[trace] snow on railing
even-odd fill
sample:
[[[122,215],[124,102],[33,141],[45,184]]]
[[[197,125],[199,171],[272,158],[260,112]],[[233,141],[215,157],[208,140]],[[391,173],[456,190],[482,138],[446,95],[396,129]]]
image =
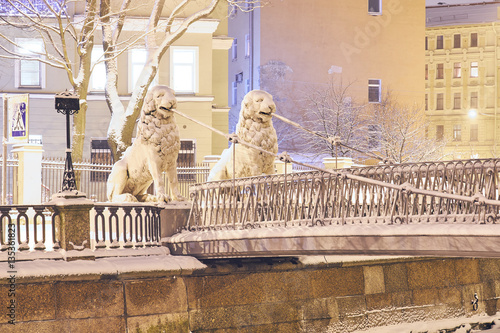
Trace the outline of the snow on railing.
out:
[[[500,175],[500,160],[473,160],[442,163],[427,163],[347,169],[340,171],[329,170],[292,174],[265,176],[207,183],[193,186],[191,196],[193,203],[187,228],[194,230],[241,229],[279,226],[365,224],[434,223],[496,223],[500,217],[497,180]]]
[[[161,208],[153,205],[135,204],[121,204],[99,203],[94,206],[89,215],[90,233],[89,237],[92,250],[103,249],[133,248],[137,249],[161,245],[161,225],[160,214]],[[60,220],[57,206],[47,205],[12,205],[8,206],[0,206],[0,253],[10,251],[33,252],[52,251],[61,249]]]
[[[94,207],[91,220],[91,237],[93,245],[92,247],[96,249],[138,248],[156,246],[161,246],[161,231],[160,214],[161,208],[153,205],[123,204],[97,203]]]

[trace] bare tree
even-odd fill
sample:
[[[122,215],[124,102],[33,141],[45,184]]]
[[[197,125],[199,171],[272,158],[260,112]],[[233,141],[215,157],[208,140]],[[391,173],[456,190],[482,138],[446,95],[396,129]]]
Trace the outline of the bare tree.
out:
[[[351,95],[350,90],[352,83],[344,84],[341,77],[337,79],[332,78],[326,85],[321,88],[313,87],[305,95],[304,101],[306,106],[303,112],[305,117],[304,124],[305,128],[315,131],[317,135],[312,135],[309,133],[302,132],[301,136],[302,140],[302,150],[306,151],[314,157],[329,156],[333,157],[338,156],[344,156],[355,157],[359,155],[357,151],[347,148],[352,147],[359,151],[366,149],[367,127],[367,121],[364,115],[365,105],[356,102]]]
[[[373,115],[370,127],[370,146],[371,150],[380,152],[383,155],[390,161],[398,163],[412,162],[416,162],[428,160],[438,160],[442,158],[443,150],[446,143],[445,140],[437,141],[426,136],[426,130],[428,123],[425,118],[425,114],[418,105],[407,105],[399,103],[391,92],[386,92],[380,104],[373,104]]]
[[[85,131],[85,122],[87,107],[87,97],[90,75],[92,70],[91,65],[91,52],[94,45],[94,34],[98,26],[98,0],[85,1],[85,17],[80,21],[76,22],[71,20],[68,11],[69,0],[50,1],[46,0],[3,0],[2,11],[9,14],[2,17],[0,24],[0,42],[1,58],[8,59],[40,61],[48,65],[65,71],[70,84],[75,92],[80,98],[80,111],[74,116],[73,131],[73,151],[74,159],[78,160],[82,157]],[[25,30],[43,41],[43,48],[39,51],[27,50],[21,45],[17,43],[11,32],[17,30]],[[76,53],[76,63],[74,62]]]
[[[106,100],[112,115],[108,130],[108,139],[114,151],[115,158],[119,158],[131,142],[132,133],[146,93],[158,70],[158,65],[162,57],[171,45],[185,33],[191,24],[210,15],[220,3],[225,1],[236,9],[247,11],[261,5],[261,0],[177,0],[173,1],[157,0],[148,2],[132,0],[4,0],[1,4],[2,11],[12,15],[3,16],[0,27],[11,29],[23,29],[42,39],[45,47],[39,52],[21,52],[22,46],[16,43],[13,34],[0,33],[0,58],[23,60],[35,60],[66,71],[69,82],[80,98],[80,111],[74,118],[72,147],[74,160],[82,159],[85,133],[87,102],[90,78],[93,68],[91,53],[96,35],[101,28],[104,55],[98,62],[105,62],[107,79],[105,89]],[[123,105],[118,96],[117,83],[118,79],[117,64],[117,57],[135,44],[144,44],[148,54],[147,61],[139,77],[127,106]],[[141,35],[120,39],[124,24],[134,7],[142,4],[151,6],[148,28]],[[85,6],[82,18],[77,20],[70,15],[77,6]],[[166,18],[161,14],[166,11],[170,12]],[[73,63],[76,55],[77,63]]]

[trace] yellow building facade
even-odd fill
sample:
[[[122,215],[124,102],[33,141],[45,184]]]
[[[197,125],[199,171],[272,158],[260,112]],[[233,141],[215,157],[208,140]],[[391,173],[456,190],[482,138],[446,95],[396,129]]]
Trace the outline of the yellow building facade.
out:
[[[233,40],[227,37],[227,2],[221,1],[219,6],[208,18],[200,20],[191,25],[184,35],[177,40],[161,59],[155,84],[167,85],[173,88],[179,78],[175,71],[176,65],[188,67],[191,74],[189,81],[190,86],[185,91],[177,90],[178,110],[223,132],[227,132],[228,122],[228,50],[231,46]],[[30,99],[29,122],[30,134],[42,140],[45,157],[56,157],[63,156],[65,151],[65,119],[54,110],[54,95],[71,87],[65,71],[40,63],[35,69],[37,75],[35,84],[23,84],[22,73],[18,70],[19,61],[8,59],[0,59],[0,84],[2,93],[12,94],[29,93]],[[119,55],[117,59],[118,81],[117,85],[120,101],[126,106],[130,98],[137,76],[145,61],[145,56],[139,52],[144,50],[144,31],[148,21],[152,4],[134,0],[131,11],[126,19],[121,38],[125,45],[128,41],[136,41],[132,47]],[[104,95],[105,71],[104,62],[96,66],[90,79],[84,150],[83,154],[85,159],[91,158],[96,150],[102,150],[105,146],[110,114]],[[201,162],[206,155],[220,154],[227,146],[225,138],[216,134],[210,130],[184,118],[176,116],[182,142],[180,161]],[[4,27],[2,33],[13,40],[26,41],[36,46],[42,43],[35,34],[17,29]],[[69,4],[70,21],[79,22],[84,14],[85,2],[80,0]],[[101,33],[100,28],[94,34],[94,49],[92,53],[96,52],[96,59],[102,52]],[[175,58],[176,51],[189,51],[190,59],[183,59],[177,64]],[[167,4],[161,19],[166,18],[176,1]],[[195,4],[184,13],[186,16],[201,8],[200,4]],[[74,53],[74,45],[70,45],[69,50]],[[113,1],[114,5],[119,5],[122,1]],[[7,42],[1,44],[12,48]],[[75,63],[79,59],[75,56]]]
[[[277,100],[277,113],[300,116],[304,110],[307,90],[324,89],[331,80],[349,86],[349,93],[352,100],[360,104],[377,103],[385,92],[390,92],[402,104],[420,106],[423,112],[425,89],[423,70],[425,61],[423,48],[425,33],[425,0],[285,0],[270,0],[264,6],[248,13],[233,13],[229,20],[229,35],[235,38],[229,64],[230,95],[232,102],[231,114],[237,114],[241,100],[248,90],[266,88],[265,75],[270,67],[275,67],[270,72],[283,74],[282,81],[278,83],[278,89],[287,97]],[[375,101],[370,101],[369,91],[377,92]],[[289,151],[295,148],[280,143],[280,148]],[[233,116],[231,120],[236,121],[237,117]]]
[[[498,146],[500,121],[498,113],[500,50],[500,3],[484,3],[456,6],[427,7],[425,66],[426,86],[426,116],[429,121],[428,136],[445,141],[444,159],[489,158],[500,156],[500,151]]]

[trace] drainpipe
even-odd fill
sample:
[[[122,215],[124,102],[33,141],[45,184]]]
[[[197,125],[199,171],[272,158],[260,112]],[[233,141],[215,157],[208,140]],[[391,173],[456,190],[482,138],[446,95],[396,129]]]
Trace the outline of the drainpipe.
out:
[[[497,82],[495,82],[495,92],[494,97],[495,95],[494,112],[494,148],[493,152],[494,156],[493,157],[497,154],[496,150],[497,142],[497,118],[498,96],[498,89]],[[499,47],[498,42],[498,34],[497,34],[495,22],[492,22],[493,32],[494,30],[495,36],[495,72],[496,70],[495,76],[495,80],[498,81],[498,52],[497,48]]]
[[[253,70],[254,62],[254,12],[255,8],[253,4],[248,4],[252,7],[249,13],[249,32],[250,44],[249,65],[250,87],[250,91],[254,89],[254,72],[254,68]]]

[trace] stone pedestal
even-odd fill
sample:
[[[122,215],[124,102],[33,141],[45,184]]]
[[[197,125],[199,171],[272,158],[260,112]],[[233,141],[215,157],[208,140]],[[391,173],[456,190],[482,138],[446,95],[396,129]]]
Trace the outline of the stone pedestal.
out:
[[[41,204],[41,168],[42,154],[43,152],[41,144],[24,143],[26,144],[17,144],[13,146],[12,153],[16,155],[19,161],[18,170],[18,176],[17,201],[13,201],[24,205],[31,204]]]
[[[222,157],[219,155],[205,155],[204,158],[203,163],[207,163],[210,169],[211,170],[220,159]]]
[[[327,158],[323,158],[323,163],[325,168],[328,169],[334,169],[351,168],[354,163],[352,159],[353,158],[345,157],[338,157],[336,162],[336,157],[325,157]]]
[[[90,248],[90,211],[94,206],[93,201],[86,199],[86,195],[77,191],[64,191],[54,195],[49,203],[53,205],[59,214],[59,220],[58,231],[56,236],[60,242],[60,247],[67,252],[71,250],[82,251]]]
[[[169,237],[181,231],[187,223],[191,207],[191,202],[178,202],[176,203],[170,203],[164,206],[160,213],[161,221],[161,238]]]
[[[293,172],[293,164],[291,163],[286,163],[284,162],[277,159],[276,159],[274,163],[275,163],[275,167],[277,175],[278,174],[284,174],[285,172],[285,166],[286,168],[286,173],[289,174]],[[286,164],[286,167],[285,165]]]

